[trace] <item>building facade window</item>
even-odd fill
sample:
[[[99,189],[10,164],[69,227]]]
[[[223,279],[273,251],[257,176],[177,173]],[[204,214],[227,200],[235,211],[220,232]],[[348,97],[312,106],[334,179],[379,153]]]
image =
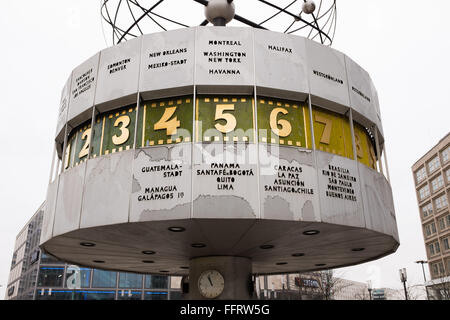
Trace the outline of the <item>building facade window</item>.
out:
[[[438,222],[439,222],[439,228],[441,231],[446,229],[446,223],[444,218],[440,218]]]
[[[435,205],[437,210],[441,210],[446,208],[448,206],[448,202],[447,197],[448,196],[444,195],[435,200]]]
[[[434,244],[432,244],[428,245],[428,247],[430,256],[434,256],[436,254],[434,248]]]
[[[82,268],[74,266],[70,266],[67,268],[66,275],[66,280],[65,287],[67,288],[76,289],[85,288],[89,288],[90,286],[91,269],[87,268]]]
[[[117,300],[142,300],[142,291],[124,290],[120,290],[118,291]]]
[[[425,167],[424,167],[420,169],[416,172],[415,176],[416,174],[416,183],[418,184],[424,180],[425,180],[427,175],[426,176],[426,171]]]
[[[108,291],[96,290],[88,291],[81,290],[77,291],[74,291],[73,298],[74,296],[74,300],[114,300],[116,296],[116,292],[114,291]]]
[[[442,159],[444,164],[448,162],[450,159],[450,146],[448,146],[442,153]]]
[[[167,289],[168,287],[168,278],[167,276],[147,275],[145,279],[145,288],[148,289]]]
[[[443,241],[444,250],[446,251],[450,250],[449,242],[449,238],[444,238]]]
[[[432,214],[433,214],[433,207],[431,203],[430,203],[426,204],[426,205],[422,207],[422,212],[423,218],[426,218]]]
[[[94,269],[93,276],[92,286],[95,288],[115,288],[117,283],[116,279],[117,273],[115,272],[106,271],[102,270]]]
[[[449,168],[446,172],[447,179],[447,183],[450,183],[450,170]]]
[[[120,274],[119,272],[119,288],[142,288],[143,278],[142,274],[128,273],[121,272]]]
[[[436,226],[434,222],[432,223],[431,223],[425,226],[426,236],[428,237],[436,233],[437,232],[436,230]]]
[[[432,271],[434,276],[442,276],[446,273],[445,272],[444,266],[442,262],[439,262],[432,265]]]
[[[168,292],[145,292],[144,296],[144,300],[168,300]]]
[[[450,227],[450,215],[447,215],[445,218],[446,222],[446,226],[449,227]]]
[[[428,170],[430,174],[436,171],[440,166],[439,156],[438,158],[437,156],[431,160],[428,164]]]
[[[440,245],[438,241],[433,243],[432,243],[428,246],[429,250],[430,256],[432,256],[436,255],[440,253]]]
[[[444,180],[442,175],[441,175],[436,178],[437,179],[432,180],[432,188],[433,192],[435,192],[444,186]]]
[[[64,267],[40,267],[39,277],[38,282],[38,286],[41,287],[62,287],[63,283]]]
[[[430,196],[430,190],[428,185],[425,186],[419,190],[419,196],[421,201]]]
[[[68,290],[49,290],[43,289],[41,290],[37,290],[36,295],[36,300],[73,300],[72,294],[73,295],[72,291]]]
[[[41,264],[62,264],[62,262],[51,256],[45,253],[42,253],[41,256]]]

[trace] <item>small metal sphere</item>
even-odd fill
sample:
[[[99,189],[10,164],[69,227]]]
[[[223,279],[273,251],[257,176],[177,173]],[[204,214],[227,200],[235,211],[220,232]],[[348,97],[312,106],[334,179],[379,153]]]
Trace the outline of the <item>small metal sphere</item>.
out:
[[[307,0],[303,3],[302,8],[303,13],[307,14],[311,14],[314,13],[315,9],[316,9],[316,5],[314,1],[310,0]]]
[[[214,24],[216,19],[223,19],[227,23],[231,21],[235,15],[235,6],[233,2],[229,3],[228,0],[210,0],[205,8],[205,14],[206,18],[209,22]]]

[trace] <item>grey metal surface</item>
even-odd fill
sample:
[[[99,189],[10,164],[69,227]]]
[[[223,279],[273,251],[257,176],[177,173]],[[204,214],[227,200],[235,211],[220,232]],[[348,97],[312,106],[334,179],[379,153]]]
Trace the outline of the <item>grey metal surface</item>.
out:
[[[56,212],[53,232],[53,236],[57,236],[79,228],[84,182],[87,162],[84,162],[70,170],[63,173],[59,176],[60,181],[58,190],[58,194],[56,206]]]
[[[195,144],[193,157],[194,161],[193,170],[193,211],[192,218],[197,219],[254,219],[259,218],[258,193],[257,162],[251,160],[251,156],[257,154],[257,146],[254,144],[220,144],[213,143],[209,144]],[[232,172],[237,170],[238,174],[221,174],[222,171]],[[210,174],[203,174],[203,172],[213,172]]]
[[[196,28],[191,29],[184,29],[171,32],[166,32],[149,34],[142,37],[141,67],[140,70],[140,93],[144,99],[154,98],[156,94],[167,96],[171,94],[177,95],[181,95],[193,92],[194,80],[195,56],[195,40]]]
[[[174,275],[185,275],[189,272],[180,268],[189,265],[189,260],[196,257],[221,255],[226,256],[240,256],[252,258],[253,264],[253,272],[269,274],[318,270],[354,265],[380,258],[396,251],[399,243],[391,236],[365,229],[327,224],[268,220],[237,220],[233,219],[217,221],[199,219],[188,220],[130,223],[78,230],[55,238],[44,244],[42,248],[50,252],[59,258],[80,265],[98,267],[94,260],[106,261],[100,267],[104,269],[137,272],[159,273],[163,269]],[[183,226],[187,231],[180,233],[173,233],[167,229],[172,226]],[[312,229],[321,231],[317,236],[307,236],[302,233]],[[79,246],[82,241],[94,242],[97,246],[90,248]],[[191,248],[194,243],[206,243],[206,248]],[[274,245],[274,249],[264,250],[259,247],[266,244]],[[154,255],[146,255],[141,252],[145,250],[156,251]],[[303,257],[291,256],[303,252]],[[155,263],[144,263],[143,260],[150,260]],[[351,251],[364,247],[363,251]],[[276,265],[286,261],[287,265]],[[317,264],[326,264],[326,266],[317,266]]]
[[[83,193],[83,201],[80,225],[81,228],[89,228],[101,225],[127,223],[129,220],[129,204],[132,187],[132,166],[134,155],[134,149],[89,160],[87,164],[85,183]]]
[[[255,79],[254,70],[255,70],[253,41],[253,30],[248,28],[237,28],[197,27],[196,42],[196,70],[195,83],[198,87],[199,93],[233,93],[238,94],[245,93],[252,94]]]
[[[268,161],[260,160],[260,180],[261,214],[262,218],[267,219],[292,221],[317,222],[321,221],[319,201],[319,192],[317,177],[316,168],[312,151],[298,148],[260,145],[260,152]],[[285,187],[292,188],[293,192],[287,192],[279,191],[277,187]],[[292,187],[283,185],[284,180],[293,183]]]
[[[62,90],[58,115],[56,133],[56,138],[55,140],[60,143],[64,143],[64,139],[65,125],[66,125],[69,106],[70,92],[71,88],[72,74],[71,74]]]
[[[355,120],[366,126],[375,125],[379,130],[381,143],[384,140],[378,96],[374,85],[367,72],[343,54],[338,51],[301,37],[256,29],[229,27],[224,28],[210,27],[196,27],[146,35],[120,46],[107,49],[101,52],[107,57],[100,57],[100,53],[92,57],[73,71],[68,117],[71,129],[90,118],[94,102],[98,104],[97,109],[105,111],[123,104],[137,102],[137,96],[134,96],[136,83],[139,82],[139,93],[143,100],[192,94],[196,85],[199,94],[253,94],[256,87],[258,94],[287,99],[304,100],[311,93],[313,104],[344,114],[351,108],[355,111]],[[129,63],[129,69],[119,72],[121,79],[112,77],[105,70],[109,61],[122,60],[133,56],[133,63]],[[58,123],[56,136],[58,142],[62,144],[63,123]],[[140,76],[136,76],[136,59],[140,59]],[[90,75],[84,82],[81,76],[90,71]],[[142,52],[138,44],[142,40]],[[88,87],[86,81],[91,82]]]
[[[319,193],[321,210],[321,218],[322,222],[345,225],[364,228],[365,224],[363,209],[363,202],[361,198],[360,182],[360,178],[356,161],[321,151],[316,151],[318,166],[317,172],[319,181],[320,189]]]
[[[163,146],[159,147],[136,150],[133,166],[133,182],[131,199],[130,222],[134,222],[187,219],[191,218],[192,174],[191,160],[192,156],[192,144],[181,144],[179,145]]]
[[[325,47],[313,41],[305,39],[308,62],[308,72],[311,96],[313,104],[318,104],[334,111],[344,113],[350,104],[348,85],[344,54],[336,50]]]
[[[135,103],[138,89],[140,66],[142,38],[137,38],[116,46],[106,49],[102,51],[99,64],[98,77],[102,81],[98,81],[95,98],[95,104],[97,109],[101,112],[105,112],[129,104]]]
[[[285,91],[279,98],[291,99],[304,101],[309,91],[308,74],[305,38],[290,35],[282,37],[277,33],[254,29],[254,42],[256,73],[256,83],[258,94],[271,96],[277,93],[276,89]]]
[[[91,118],[92,112],[92,108],[94,104],[95,93],[97,81],[97,74],[99,63],[100,53],[96,54],[73,70],[68,116],[68,122],[71,127],[74,127]]]

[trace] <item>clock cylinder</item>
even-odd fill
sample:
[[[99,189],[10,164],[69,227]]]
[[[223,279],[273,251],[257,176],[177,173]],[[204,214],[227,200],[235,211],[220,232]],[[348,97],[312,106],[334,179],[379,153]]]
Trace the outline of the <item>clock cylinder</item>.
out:
[[[378,94],[368,72],[343,53],[302,37],[257,29],[236,27],[196,27],[144,35],[106,49],[94,55],[72,71],[62,93],[55,138],[55,169],[49,184],[40,246],[45,252],[76,265],[129,272],[186,276],[191,263],[195,275],[201,270],[199,257],[213,257],[206,260],[243,267],[235,276],[243,278],[250,274],[279,274],[345,267],[375,260],[395,252],[400,246],[392,192],[388,177],[385,144]],[[227,282],[233,270],[224,271]]]
[[[202,289],[207,291],[209,288],[200,288],[201,276],[213,272],[217,272],[223,277],[224,281],[223,292],[213,299],[220,300],[248,300],[252,298],[252,293],[250,288],[252,273],[252,263],[250,258],[219,256],[217,257],[207,257],[195,258],[190,261],[189,280],[190,285],[188,299],[193,300],[209,299],[203,292],[202,294]],[[211,283],[206,281],[207,286],[209,284],[213,291],[215,286],[220,286],[220,283],[216,283],[214,279],[211,279]]]

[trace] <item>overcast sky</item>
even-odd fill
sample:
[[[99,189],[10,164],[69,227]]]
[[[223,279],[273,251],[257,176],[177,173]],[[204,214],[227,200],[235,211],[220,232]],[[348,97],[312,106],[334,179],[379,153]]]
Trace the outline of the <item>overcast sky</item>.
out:
[[[333,47],[349,55],[369,72],[378,90],[380,101],[401,244],[397,252],[389,257],[356,267],[342,269],[338,272],[348,279],[364,282],[370,279],[376,287],[400,288],[398,269],[406,267],[411,284],[423,283],[421,267],[413,262],[426,257],[411,169],[416,161],[450,131],[450,103],[448,98],[450,66],[449,18],[450,2],[438,0],[421,1],[417,0],[375,1],[346,0],[338,2],[338,27]],[[106,46],[99,15],[100,1],[86,0],[67,0],[23,1],[1,0],[0,5],[0,27],[3,32],[0,50],[0,98],[1,107],[0,144],[1,148],[0,167],[0,213],[2,217],[0,227],[0,298],[4,297],[16,235],[45,200],[52,156],[52,145],[61,90],[72,69]],[[189,4],[190,10],[199,10],[198,5]],[[235,0],[237,6],[245,0]],[[188,0],[179,0],[181,5]]]

